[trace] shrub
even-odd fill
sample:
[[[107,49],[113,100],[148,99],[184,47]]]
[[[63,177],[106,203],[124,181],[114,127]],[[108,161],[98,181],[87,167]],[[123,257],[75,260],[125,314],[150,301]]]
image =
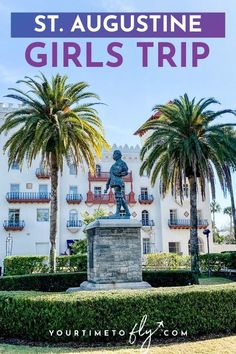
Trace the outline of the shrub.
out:
[[[48,272],[48,256],[9,256],[4,258],[4,275],[20,275],[38,273],[44,273]],[[87,271],[87,254],[80,254],[78,255],[66,256],[57,256],[56,261],[57,271],[61,272],[72,271],[76,272],[81,271]]]
[[[76,254],[78,255],[64,256],[58,256],[57,259],[57,271],[60,272],[66,271],[71,272],[87,271],[87,255],[85,254]]]
[[[86,254],[87,252],[87,238],[85,239],[76,240],[72,245],[72,248],[73,254]]]
[[[88,342],[88,343],[99,342],[128,340],[131,331],[135,325],[140,323],[145,314],[148,318],[144,328],[155,330],[159,321],[163,321],[164,329],[171,331],[176,329],[179,333],[187,331],[187,337],[223,333],[233,333],[236,329],[235,315],[236,299],[236,284],[221,286],[194,286],[182,288],[158,289],[135,291],[83,292],[71,294],[49,294],[33,292],[0,292],[0,320],[1,336],[7,338],[19,338],[33,341],[70,342],[74,341],[79,343]],[[152,340],[160,338],[162,328],[152,335]],[[55,331],[60,330],[61,336],[51,336],[49,330]],[[101,335],[94,336],[94,330],[101,330]],[[119,335],[120,330],[124,331],[124,336]],[[108,329],[108,336],[103,334]],[[147,335],[141,338],[143,342]]]
[[[152,287],[162,287],[179,286],[183,286],[187,285],[198,284],[198,276],[190,271],[178,270],[180,271],[170,271],[166,270],[166,271],[162,270],[164,271],[143,271],[143,280],[148,282]]]
[[[9,275],[19,275],[35,273],[44,273],[48,271],[48,264],[47,266],[48,257],[46,256],[8,256],[4,258],[4,274]]]
[[[39,274],[35,274],[19,276],[7,276],[0,278],[0,290],[9,290],[7,291],[16,290],[30,290],[51,292],[55,292],[66,291],[70,287],[78,287],[83,281],[87,280],[87,272],[81,272],[79,273],[75,272],[69,273],[57,273]]]
[[[236,252],[225,252],[223,253],[210,253],[209,256],[209,263],[211,271],[218,272],[222,269],[228,268],[231,269],[236,269]],[[200,261],[200,270],[204,272],[208,270],[208,254],[203,254],[205,255],[200,255],[199,259]]]
[[[147,254],[146,256],[145,269],[155,270],[164,269],[189,269],[190,267],[190,256],[183,256],[173,253],[156,253],[154,254]]]
[[[87,272],[67,272],[69,273],[39,274],[35,274],[20,276],[7,276],[0,278],[0,290],[31,290],[52,292],[65,291],[70,287],[78,287],[83,281],[87,280]],[[197,279],[194,274],[189,271],[163,271],[159,272],[151,271],[143,271],[143,280],[149,282],[151,286],[156,287],[178,286],[182,286],[192,284],[198,284]]]

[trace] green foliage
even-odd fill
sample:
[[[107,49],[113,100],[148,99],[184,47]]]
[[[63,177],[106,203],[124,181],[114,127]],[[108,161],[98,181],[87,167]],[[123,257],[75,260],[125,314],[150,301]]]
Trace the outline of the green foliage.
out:
[[[4,275],[20,275],[38,273],[44,273],[48,272],[48,256],[9,256],[4,258]],[[78,254],[80,255],[64,256],[60,256],[56,257],[56,267],[57,271],[61,272],[65,272],[65,271],[69,272],[87,271],[87,254]]]
[[[16,338],[37,341],[89,343],[89,345],[94,342],[128,341],[129,335],[135,324],[139,324],[145,314],[148,318],[144,329],[157,329],[157,321],[163,321],[164,328],[170,330],[187,331],[187,339],[193,336],[234,333],[236,329],[235,315],[236,301],[236,284],[229,284],[219,286],[193,286],[177,288],[161,289],[99,292],[81,292],[72,294],[25,292],[0,292],[0,320],[1,336],[7,338]],[[62,330],[62,336],[50,335],[49,330]],[[160,330],[153,335],[152,340],[160,339]],[[101,336],[94,336],[94,329],[103,331]],[[65,332],[68,328],[72,330],[72,335],[65,336]],[[121,329],[126,333],[123,337],[118,334]],[[105,329],[109,331],[109,336],[104,336]],[[74,335],[74,330],[78,330],[79,336]],[[86,330],[85,335],[81,335],[81,330]],[[113,337],[112,330],[117,331]],[[92,330],[91,336],[88,330]]]
[[[173,253],[157,253],[155,254],[150,254],[146,255],[145,269],[150,270],[171,269],[189,269],[190,267],[190,256],[183,256]]]
[[[236,269],[236,252],[225,252],[223,253],[213,253],[209,254],[209,262],[211,271],[215,272],[219,272],[222,269],[227,269],[225,268],[232,269]],[[208,254],[204,254],[199,256],[200,264],[200,268],[202,272],[206,272],[208,269]]]
[[[4,274],[9,275],[21,275],[35,273],[44,273],[48,272],[48,257],[46,256],[8,256],[4,258]]]
[[[213,233],[213,239],[214,243],[220,244],[224,243],[225,239],[225,238],[224,236],[219,234],[220,233],[216,231],[214,232]]]
[[[70,273],[57,273],[37,274],[10,276],[5,276],[0,279],[0,290],[5,290],[9,291],[14,290],[27,290],[49,292],[57,292],[66,291],[70,287],[78,287],[83,281],[87,280],[87,272],[72,272]]]
[[[70,287],[78,287],[83,281],[87,280],[87,272],[66,272],[68,273],[33,274],[29,275],[13,276],[5,276],[0,279],[0,290],[32,290],[52,292],[65,291]],[[197,284],[198,281],[194,274],[189,271],[143,271],[143,280],[149,282],[151,286],[156,287],[178,286],[182,286],[192,284]]]
[[[86,210],[86,212],[81,214],[83,219],[84,224],[87,225],[92,222],[96,220],[96,219],[100,217],[107,216],[107,212],[105,210],[98,208],[100,209],[96,209],[93,214],[89,214]]]
[[[87,239],[83,239],[75,241],[72,245],[72,249],[74,254],[83,254],[87,253]]]
[[[164,271],[143,271],[143,280],[148,282],[152,287],[162,287],[179,286],[183,286],[187,285],[198,284],[198,276],[194,273],[190,271],[178,270],[180,271],[173,271],[168,270]]]

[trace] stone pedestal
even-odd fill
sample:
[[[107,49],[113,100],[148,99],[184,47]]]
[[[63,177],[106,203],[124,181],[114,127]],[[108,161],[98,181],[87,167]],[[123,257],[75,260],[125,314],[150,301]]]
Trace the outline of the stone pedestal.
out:
[[[98,290],[131,289],[138,289],[152,287],[147,283],[142,281],[141,243],[141,223],[135,220],[123,219],[99,219],[94,222],[89,224],[86,229],[88,240],[88,281],[82,283],[79,288],[69,288],[67,292],[82,290]]]

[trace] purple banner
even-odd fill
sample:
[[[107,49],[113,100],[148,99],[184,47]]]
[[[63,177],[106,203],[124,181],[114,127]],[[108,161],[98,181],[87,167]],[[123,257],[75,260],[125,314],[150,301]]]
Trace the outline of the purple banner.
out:
[[[225,13],[202,13],[197,13],[11,13],[11,36],[17,38],[100,38],[225,38]]]

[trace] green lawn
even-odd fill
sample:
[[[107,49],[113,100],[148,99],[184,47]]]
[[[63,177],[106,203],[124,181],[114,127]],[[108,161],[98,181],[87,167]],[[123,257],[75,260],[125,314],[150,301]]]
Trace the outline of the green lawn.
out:
[[[231,337],[226,337],[214,339],[203,340],[192,342],[180,343],[165,345],[153,345],[150,349],[147,354],[184,354],[188,353],[195,354],[231,354],[235,353],[236,343],[236,336],[229,336]],[[0,344],[0,353],[25,354],[33,353],[37,354],[46,353],[48,354],[53,353],[80,353],[87,354],[85,353],[101,354],[110,354],[114,353],[119,354],[142,354],[139,348],[126,347],[112,348],[86,349],[80,348],[76,349],[64,348],[47,348],[33,347],[17,345],[12,345]]]
[[[200,285],[215,285],[224,284],[233,283],[233,281],[229,279],[221,277],[217,277],[211,276],[213,277],[200,277],[199,280]]]

